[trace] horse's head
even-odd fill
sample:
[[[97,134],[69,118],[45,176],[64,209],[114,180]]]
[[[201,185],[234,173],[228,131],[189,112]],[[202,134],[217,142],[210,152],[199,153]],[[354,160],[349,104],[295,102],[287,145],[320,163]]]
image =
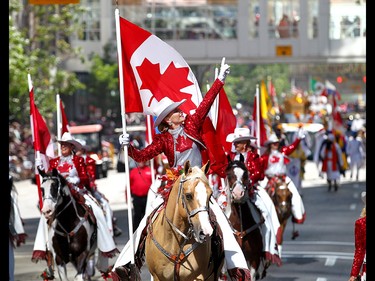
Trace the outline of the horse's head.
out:
[[[202,244],[206,239],[206,238],[212,235],[213,229],[210,222],[208,210],[209,210],[209,202],[212,192],[208,179],[206,175],[208,173],[210,164],[209,162],[201,168],[197,167],[198,166],[191,167],[189,161],[187,161],[184,166],[184,174],[180,175],[178,195],[178,205],[180,209],[179,214],[182,217],[187,219],[196,241]]]
[[[240,160],[236,160],[232,161],[228,155],[228,165],[225,170],[226,174],[226,184],[229,189],[232,202],[238,203],[242,203],[246,201],[248,197],[248,193],[247,190],[250,184],[249,173],[245,163],[244,162],[244,158],[242,154],[240,156]]]
[[[275,182],[274,196],[273,194],[272,198],[280,221],[282,221],[288,219],[291,214],[292,206],[292,192],[289,190],[288,185],[285,181],[279,180]]]
[[[61,176],[56,169],[53,169],[52,172],[46,173],[43,171],[39,170],[39,174],[43,177],[42,178],[41,188],[43,192],[43,206],[41,211],[45,218],[49,221],[53,220],[55,213],[56,207],[62,200],[62,195],[66,194],[67,190],[64,189],[67,188],[65,177]]]

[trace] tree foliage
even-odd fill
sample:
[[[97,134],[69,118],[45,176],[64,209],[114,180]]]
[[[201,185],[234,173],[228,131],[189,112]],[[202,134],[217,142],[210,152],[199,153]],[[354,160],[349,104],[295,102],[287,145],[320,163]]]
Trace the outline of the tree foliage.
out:
[[[33,85],[36,105],[43,116],[49,116],[56,111],[56,94],[65,95],[71,95],[79,89],[83,89],[84,85],[77,79],[76,74],[65,70],[64,64],[68,58],[80,58],[81,49],[71,47],[69,40],[74,33],[80,29],[79,16],[85,11],[78,5],[29,5],[27,1],[22,3],[16,0],[9,0],[9,104],[10,120],[17,120],[25,124],[29,123],[29,97],[28,74],[30,74]]]

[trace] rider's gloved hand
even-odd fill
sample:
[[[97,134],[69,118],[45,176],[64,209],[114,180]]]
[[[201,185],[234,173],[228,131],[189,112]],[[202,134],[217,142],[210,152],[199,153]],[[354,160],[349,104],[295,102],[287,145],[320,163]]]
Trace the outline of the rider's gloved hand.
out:
[[[225,57],[223,57],[221,64],[220,70],[218,75],[218,79],[224,83],[227,76],[230,72],[230,67],[229,65],[225,63]]]
[[[130,136],[127,132],[126,134],[121,134],[119,137],[119,142],[121,146],[128,146],[130,142]]]
[[[35,166],[41,170],[44,170],[43,163],[41,159],[40,158],[36,158],[35,161]]]
[[[75,176],[73,177],[68,177],[67,180],[68,182],[75,185],[79,183],[79,177]]]
[[[306,131],[302,128],[301,127],[298,131],[297,137],[300,139],[304,139],[306,136]]]

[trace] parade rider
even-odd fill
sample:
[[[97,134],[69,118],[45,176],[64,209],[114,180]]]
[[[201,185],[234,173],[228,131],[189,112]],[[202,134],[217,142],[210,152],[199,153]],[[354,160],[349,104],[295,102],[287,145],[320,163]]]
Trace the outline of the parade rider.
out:
[[[292,194],[292,222],[295,223],[300,224],[304,223],[306,214],[305,213],[304,205],[301,197],[295,185],[291,179],[286,173],[289,160],[288,156],[296,149],[300,142],[305,136],[305,130],[300,127],[297,137],[292,144],[284,146],[279,145],[280,140],[278,138],[275,134],[271,134],[264,144],[266,148],[265,152],[261,155],[262,163],[265,169],[265,179],[260,182],[260,185],[264,188],[268,189],[276,180],[280,179],[287,184],[288,187]],[[293,239],[298,236],[298,232],[296,230],[293,234]],[[281,245],[279,245],[279,253],[281,253]]]
[[[100,254],[108,258],[114,257],[119,251],[116,247],[114,240],[106,221],[103,211],[98,203],[86,189],[85,186],[89,182],[85,163],[83,158],[75,154],[76,150],[81,148],[81,144],[77,141],[73,139],[70,133],[65,132],[60,140],[58,140],[61,146],[61,156],[54,158],[49,161],[49,171],[55,168],[59,171],[60,174],[66,178],[69,187],[75,197],[84,202],[80,202],[91,207],[96,220],[97,230],[97,242]],[[47,239],[46,235],[48,231],[47,229],[47,222],[44,216],[41,216],[33,248],[32,261],[36,263],[40,260],[46,259],[48,254],[46,250]],[[45,170],[41,161],[37,159],[35,165],[40,169]]]
[[[251,201],[259,210],[263,216],[264,222],[261,227],[263,240],[263,247],[264,257],[268,264],[274,263],[280,266],[281,262],[278,249],[277,236],[280,235],[280,225],[274,204],[268,193],[264,189],[260,187],[258,182],[264,179],[264,168],[262,164],[260,156],[257,152],[258,148],[252,140],[256,140],[256,138],[250,135],[250,129],[245,127],[246,128],[235,128],[234,132],[227,135],[226,141],[232,143],[233,149],[227,153],[233,161],[238,160],[239,162],[241,154],[244,158],[244,162],[249,172],[249,177],[251,181],[249,189],[249,197]]]
[[[128,155],[138,162],[150,160],[162,153],[166,154],[170,168],[183,167],[184,163],[189,159],[192,166],[202,166],[202,156],[201,152],[207,149],[202,138],[202,131],[203,123],[216,97],[224,85],[230,66],[225,63],[225,58],[223,58],[218,76],[198,107],[194,114],[184,114],[178,107],[187,100],[172,103],[166,107],[160,107],[154,125],[161,133],[155,135],[152,143],[140,151],[130,144],[129,134],[120,135],[119,140],[120,144],[128,146]],[[214,198],[210,198],[210,208],[214,213],[222,231],[226,265],[229,274],[233,280],[250,280],[250,273],[243,253],[233,234],[232,229],[225,215]],[[128,242],[123,249],[114,266],[113,270],[115,273],[119,269],[121,273],[128,272],[127,268],[132,254]],[[146,226],[146,220],[149,214],[146,213],[134,234],[135,246],[137,250],[141,234]]]
[[[110,206],[109,202],[105,195],[98,191],[96,180],[96,162],[93,158],[88,155],[87,151],[87,147],[85,144],[84,140],[76,140],[81,143],[81,147],[76,151],[76,155],[83,157],[85,162],[89,180],[86,183],[85,187],[91,194],[101,205],[104,210],[106,221],[112,235],[116,237],[122,234],[122,230],[116,225],[117,218],[113,216],[113,211]]]

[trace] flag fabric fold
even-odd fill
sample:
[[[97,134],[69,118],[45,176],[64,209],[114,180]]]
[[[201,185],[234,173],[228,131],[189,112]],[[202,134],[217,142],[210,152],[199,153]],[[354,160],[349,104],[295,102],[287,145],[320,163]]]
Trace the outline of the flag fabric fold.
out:
[[[61,136],[66,132],[70,132],[69,127],[69,123],[67,117],[65,113],[65,109],[62,101],[60,98],[60,104],[61,120],[62,125],[61,130]]]
[[[237,120],[226,94],[223,87],[219,94],[219,103],[217,115],[217,119],[216,130],[218,138],[223,146],[226,152],[230,151],[232,147],[232,143],[226,142],[226,138],[228,134],[233,133],[235,129],[237,124]]]

